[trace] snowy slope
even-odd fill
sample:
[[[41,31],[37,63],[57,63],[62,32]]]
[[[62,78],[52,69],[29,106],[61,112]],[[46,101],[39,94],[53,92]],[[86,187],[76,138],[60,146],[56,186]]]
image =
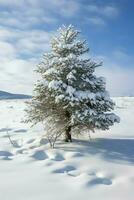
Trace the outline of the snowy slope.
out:
[[[92,134],[92,140],[90,143],[87,139],[75,138],[72,144],[66,144],[59,141],[54,150],[49,149],[47,142],[47,140],[42,137],[44,132],[41,126],[37,126],[32,128],[25,124],[21,123],[24,113],[23,109],[25,108],[24,100],[1,100],[0,103],[0,179],[0,199],[5,200],[72,200],[76,199],[95,200],[133,200],[134,176],[134,132],[133,128],[134,120],[134,97],[122,97],[118,98],[114,98],[117,104],[115,112],[121,117],[121,123],[117,124],[108,131],[97,131],[96,134]],[[10,144],[7,134],[9,134],[14,143],[15,147]]]

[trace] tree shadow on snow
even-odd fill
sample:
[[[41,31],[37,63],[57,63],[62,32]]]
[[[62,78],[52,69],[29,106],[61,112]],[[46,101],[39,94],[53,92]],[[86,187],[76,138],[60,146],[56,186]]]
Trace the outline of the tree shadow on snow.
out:
[[[23,133],[27,132],[27,129],[19,129],[14,131],[16,133]]]
[[[0,132],[4,132],[11,131],[13,129],[9,128],[2,128],[1,127]]]
[[[14,155],[10,152],[8,151],[0,151],[0,159],[5,160],[12,160],[12,158],[10,158]]]
[[[114,139],[100,138],[98,139],[90,141],[92,142],[80,140],[74,140],[74,145],[72,144],[71,146],[67,144],[63,149],[68,151],[79,152],[86,154],[92,155],[99,154],[103,159],[108,160],[112,162],[116,162],[118,163],[125,162],[129,163],[134,164],[134,139]]]

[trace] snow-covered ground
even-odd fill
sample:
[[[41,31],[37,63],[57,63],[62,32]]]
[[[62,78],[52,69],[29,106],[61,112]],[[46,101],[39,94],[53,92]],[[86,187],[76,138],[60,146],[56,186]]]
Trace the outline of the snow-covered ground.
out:
[[[89,200],[133,200],[134,198],[134,130],[134,97],[122,97],[113,99],[116,101],[116,108],[115,112],[121,117],[121,123],[117,124],[108,131],[103,132],[99,131],[92,135],[92,141],[89,142],[88,140],[77,138],[70,144],[59,142],[54,150],[48,148],[47,140],[42,137],[44,133],[42,127],[38,126],[31,128],[27,125],[20,122],[24,115],[24,109],[25,107],[24,100],[12,100],[0,101],[0,200],[82,200],[80,199]],[[9,134],[14,143],[15,147],[11,145],[7,134]]]

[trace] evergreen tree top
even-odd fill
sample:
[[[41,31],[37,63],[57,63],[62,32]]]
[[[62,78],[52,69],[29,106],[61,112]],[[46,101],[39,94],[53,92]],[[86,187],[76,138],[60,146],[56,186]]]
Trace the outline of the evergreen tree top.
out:
[[[54,37],[53,38],[51,42],[52,50],[54,53],[62,57],[64,57],[68,55],[68,54],[72,54],[76,56],[78,56],[84,53],[89,51],[89,49],[86,45],[86,41],[85,40],[83,41],[78,40],[78,37],[80,32],[74,29],[75,28],[71,25],[67,26],[63,25],[62,27],[58,29],[58,35]]]

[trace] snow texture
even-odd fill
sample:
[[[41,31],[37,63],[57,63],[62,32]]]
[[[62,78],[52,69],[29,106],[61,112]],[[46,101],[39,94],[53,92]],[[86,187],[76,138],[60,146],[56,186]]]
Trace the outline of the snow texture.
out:
[[[0,199],[3,200],[60,200],[71,200],[75,199],[79,200],[83,199],[104,200],[133,200],[134,176],[134,133],[133,129],[134,119],[134,97],[121,97],[119,98],[114,98],[116,105],[115,113],[119,115],[121,119],[121,123],[116,125],[107,131],[98,131],[94,134],[91,134],[92,139],[89,143],[87,139],[87,134],[83,134],[83,137],[75,138],[72,144],[66,144],[61,141],[58,142],[54,150],[50,149],[46,138],[43,138],[43,129],[39,125],[30,129],[28,125],[21,123],[24,113],[25,104],[23,100],[4,100],[0,101],[0,109],[1,113],[0,118],[0,187]],[[12,141],[17,145],[13,147],[10,143],[7,133],[11,136]]]

